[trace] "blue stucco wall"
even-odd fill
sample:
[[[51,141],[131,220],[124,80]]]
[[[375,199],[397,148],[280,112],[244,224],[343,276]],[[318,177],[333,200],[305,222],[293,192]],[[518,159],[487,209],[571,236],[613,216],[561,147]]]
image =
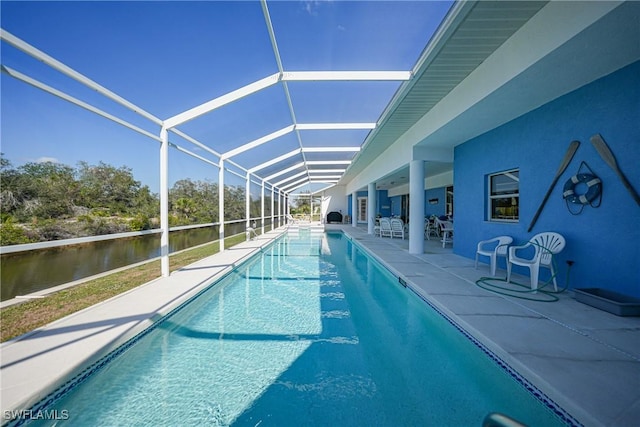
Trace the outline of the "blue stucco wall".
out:
[[[424,212],[425,216],[437,215],[438,216],[445,215],[446,209],[446,187],[440,187],[425,190],[425,203]],[[401,216],[402,202],[402,196],[401,195],[388,198],[390,207],[389,215]],[[438,199],[438,204],[429,204],[429,199]]]
[[[390,215],[396,216],[400,216],[401,215],[402,201],[402,196],[394,196],[390,198]]]
[[[590,136],[600,133],[613,152],[620,167],[636,190],[640,192],[640,65],[639,61],[549,103],[500,127],[456,147],[454,165],[455,211],[455,231],[454,252],[466,257],[474,258],[477,241],[498,235],[510,235],[518,242],[525,242],[534,234],[544,231],[557,231],[567,239],[567,247],[557,258],[560,269],[559,284],[566,284],[567,260],[575,261],[569,280],[570,287],[600,287],[640,298],[640,209],[611,168],[602,160],[590,142]],[[518,167],[520,171],[520,221],[515,224],[485,222],[486,200],[486,175]],[[600,208],[585,207],[582,214],[575,216],[568,212],[561,190],[566,180],[578,171],[583,160],[603,181],[603,198]],[[531,233],[526,231],[556,172],[571,140],[579,140],[581,144],[572,161],[559,180]]]
[[[437,215],[438,217],[446,214],[446,187],[437,188],[429,189],[425,191],[425,216]],[[430,204],[429,201],[431,199],[438,199],[438,204]]]
[[[388,190],[378,190],[377,195],[377,209],[376,214],[380,214],[383,217],[389,217],[391,214],[391,200],[388,196]]]

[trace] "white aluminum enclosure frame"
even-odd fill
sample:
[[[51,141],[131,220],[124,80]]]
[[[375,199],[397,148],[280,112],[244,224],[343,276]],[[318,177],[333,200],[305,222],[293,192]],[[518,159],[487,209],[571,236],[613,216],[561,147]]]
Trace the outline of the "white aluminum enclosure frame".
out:
[[[352,160],[306,160],[305,152],[317,155],[341,153],[345,155],[360,152],[360,146],[305,146],[300,131],[315,130],[374,130],[377,126],[376,122],[312,123],[298,123],[287,82],[350,81],[409,81],[413,76],[412,71],[286,71],[283,67],[266,0],[261,0],[261,5],[277,66],[277,72],[165,119],[159,118],[3,29],[0,29],[0,39],[30,56],[139,115],[160,128],[159,135],[150,132],[2,64],[2,72],[14,78],[126,127],[159,143],[160,159],[158,168],[160,177],[160,224],[161,242],[161,276],[169,276],[169,148],[173,148],[218,169],[218,217],[220,250],[224,251],[225,227],[224,184],[226,171],[245,178],[246,204],[246,227],[250,226],[250,186],[252,177],[256,179],[261,187],[261,206],[262,232],[264,232],[265,197],[266,185],[271,189],[271,226],[282,225],[282,218],[288,211],[288,197],[291,192],[311,183],[329,183],[334,186],[347,168],[319,169],[312,166],[333,165],[349,165]],[[181,131],[178,127],[218,109],[278,84],[282,85],[290,114],[291,124],[266,135],[233,148],[223,153]],[[296,134],[299,146],[294,150],[269,159],[258,165],[246,167],[234,162],[232,158],[293,132]],[[170,134],[176,135],[214,157],[214,161],[170,141]],[[265,176],[260,176],[259,172],[298,155],[301,161]],[[277,194],[278,200],[276,225],[275,198]],[[239,173],[228,167],[233,166]]]

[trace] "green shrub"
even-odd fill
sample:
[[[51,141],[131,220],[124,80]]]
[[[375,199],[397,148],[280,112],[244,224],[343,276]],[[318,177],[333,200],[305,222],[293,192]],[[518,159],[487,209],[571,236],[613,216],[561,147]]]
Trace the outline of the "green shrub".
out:
[[[143,214],[139,214],[132,218],[129,222],[129,226],[132,231],[139,231],[151,229],[151,225],[150,218]]]
[[[90,215],[78,215],[77,218],[78,222],[83,222],[88,224],[92,224],[94,222],[94,218]]]
[[[93,215],[97,217],[107,217],[111,215],[110,210],[109,208],[95,208],[91,210],[92,215]]]
[[[5,217],[4,221],[0,225],[0,245],[4,246],[9,245],[32,243],[33,241],[26,233],[24,228],[18,225],[14,224],[12,217],[8,216],[10,217]]]

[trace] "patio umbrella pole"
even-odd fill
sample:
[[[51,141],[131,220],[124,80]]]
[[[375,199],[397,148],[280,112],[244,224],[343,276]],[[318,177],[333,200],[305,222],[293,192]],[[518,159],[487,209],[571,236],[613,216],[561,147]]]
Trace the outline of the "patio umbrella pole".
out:
[[[530,232],[534,226],[546,203],[553,189],[559,178],[567,167],[572,159],[580,144],[580,142],[574,139],[570,144],[560,165],[558,170],[555,175],[551,184],[541,204],[535,214],[526,232]]]
[[[595,134],[590,139],[592,144],[605,162],[613,169],[636,202],[640,207],[640,197],[628,180],[619,167],[615,158],[612,152],[600,134]]]

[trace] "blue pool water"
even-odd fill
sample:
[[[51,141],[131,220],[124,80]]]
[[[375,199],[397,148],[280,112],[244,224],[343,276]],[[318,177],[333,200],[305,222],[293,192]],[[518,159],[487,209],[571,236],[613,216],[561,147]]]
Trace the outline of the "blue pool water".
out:
[[[529,425],[550,426],[571,424],[573,420],[546,398],[539,399],[522,384],[522,378],[487,355],[486,351],[408,289],[342,234],[298,234],[282,238],[181,308],[175,311],[122,351],[114,353],[102,366],[50,406],[34,408],[64,413],[67,420],[57,420],[55,425],[128,426],[199,425],[216,426],[288,426],[293,425],[366,426],[479,426],[489,412],[503,412]]]

